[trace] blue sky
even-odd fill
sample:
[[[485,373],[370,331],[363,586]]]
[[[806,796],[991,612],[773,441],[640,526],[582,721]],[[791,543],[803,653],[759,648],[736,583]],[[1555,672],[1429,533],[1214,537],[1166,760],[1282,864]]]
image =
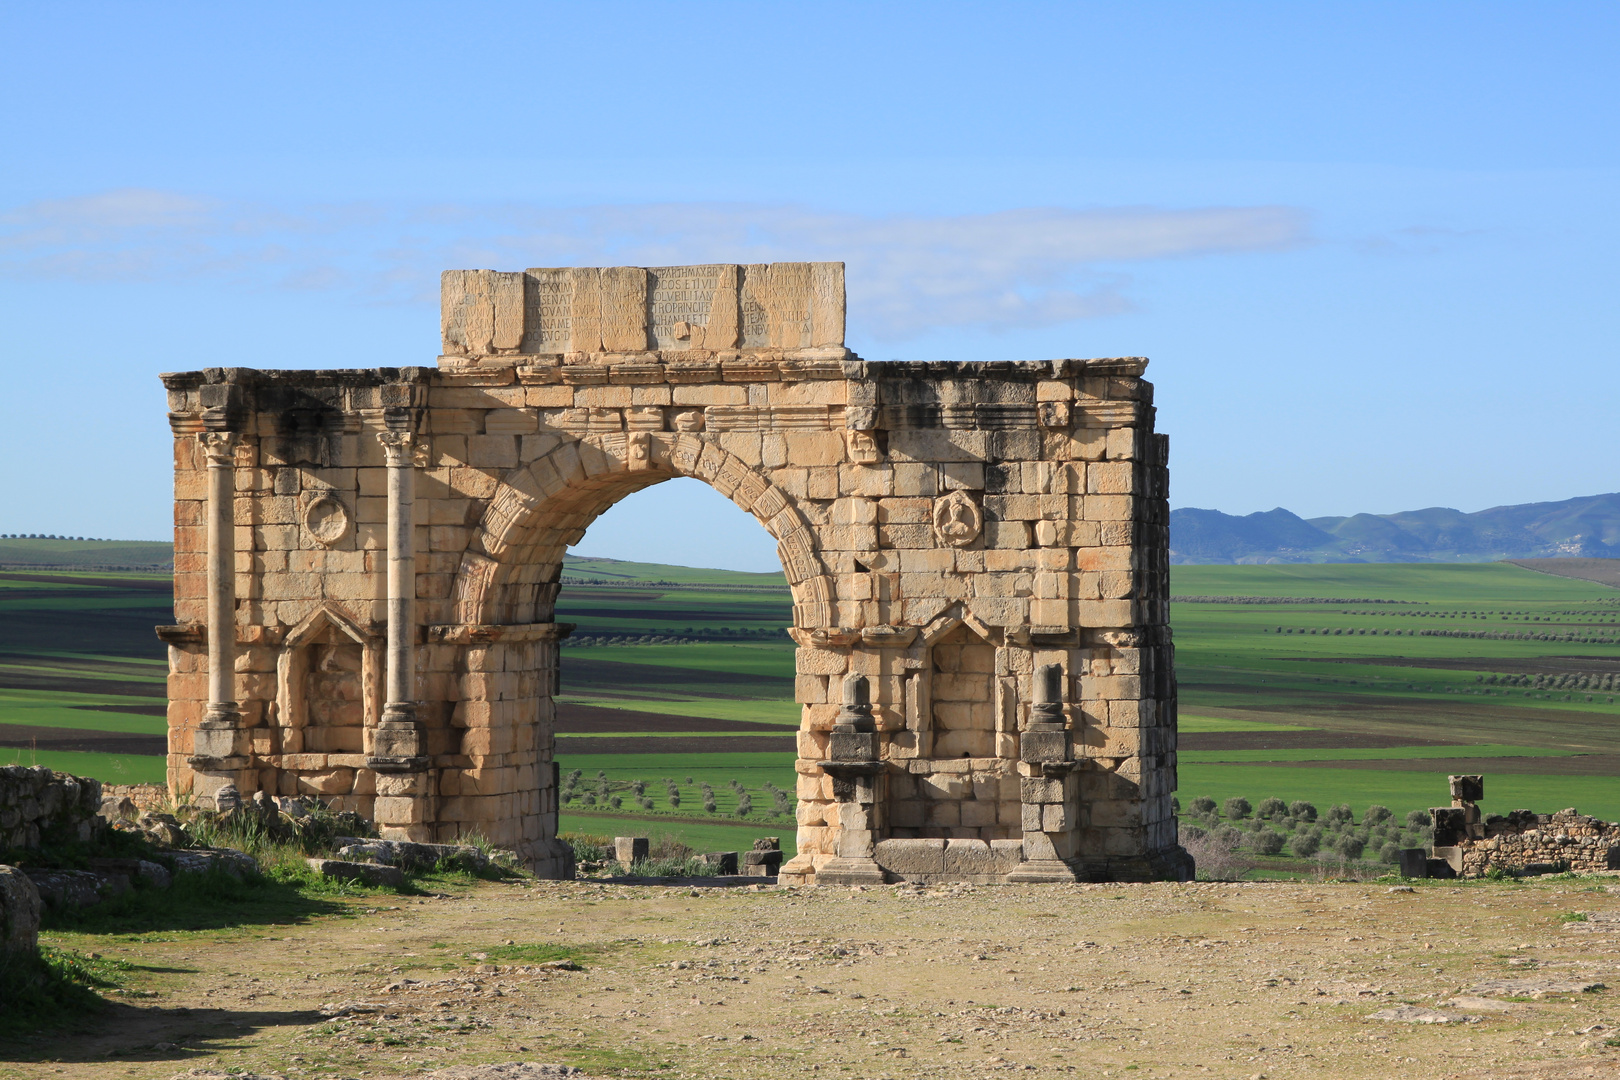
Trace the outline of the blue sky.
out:
[[[0,77],[0,312],[8,393],[0,401],[0,530],[161,539],[168,530],[169,439],[157,372],[211,366],[348,367],[430,362],[437,350],[436,273],[447,267],[835,258],[849,263],[850,345],[872,360],[1147,355],[1172,453],[1172,503],[1241,513],[1280,505],[1308,515],[1550,500],[1620,489],[1617,119],[1620,8],[1613,4],[1371,3],[900,4],[371,3],[246,5],[62,3],[0,7],[0,38],[12,45]],[[587,553],[770,569],[770,538],[715,497],[671,484],[642,493],[601,518],[578,549]]]

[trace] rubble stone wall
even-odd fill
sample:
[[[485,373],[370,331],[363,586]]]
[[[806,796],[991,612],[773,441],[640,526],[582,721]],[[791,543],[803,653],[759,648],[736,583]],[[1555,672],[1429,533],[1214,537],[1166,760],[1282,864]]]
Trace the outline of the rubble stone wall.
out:
[[[919,839],[1014,844],[1034,879],[1187,877],[1192,866],[1175,839],[1175,695],[1168,613],[1167,455],[1141,358],[979,363],[866,363],[845,348],[842,264],[769,265],[449,272],[444,276],[442,353],[436,367],[316,371],[209,370],[164,376],[175,440],[175,625],[160,630],[170,647],[170,786],[206,799],[225,784],[282,795],[313,794],[374,819],[390,838],[445,843],[477,830],[547,874],[572,864],[554,839],[558,806],[553,731],[559,641],[573,628],[554,622],[562,556],[601,512],[637,490],[676,477],[697,477],[727,496],[774,536],[792,594],[798,701],[798,856],[783,868],[784,881],[886,873],[873,857],[877,841]],[[1032,733],[1036,668],[1059,665],[1061,696]],[[871,697],[851,742],[835,745],[851,678]],[[210,633],[236,648],[230,671],[210,670]],[[409,660],[412,702],[394,702],[385,686]],[[207,626],[212,604],[235,615],[233,628]],[[389,581],[406,559],[405,597]],[[402,532],[389,522],[410,497]],[[232,702],[209,700],[225,684]]]
[[[61,834],[74,839],[89,840],[101,805],[102,794],[100,781],[54,772],[45,767],[0,766],[0,848],[36,848],[44,837]]]
[[[1527,870],[1588,872],[1620,869],[1620,825],[1582,814],[1571,808],[1552,814],[1536,814],[1526,810],[1484,817],[1481,837],[1457,837],[1453,845],[1436,844],[1437,850],[1454,845],[1460,864],[1459,877],[1480,877],[1495,869],[1518,874]]]

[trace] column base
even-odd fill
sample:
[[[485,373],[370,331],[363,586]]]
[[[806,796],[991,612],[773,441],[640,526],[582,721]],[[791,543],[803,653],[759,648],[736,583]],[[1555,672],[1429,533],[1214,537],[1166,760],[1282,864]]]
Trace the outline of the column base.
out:
[[[1066,862],[1054,859],[1026,861],[1007,873],[1005,880],[1009,883],[1038,883],[1087,881],[1075,868]]]
[[[872,858],[855,858],[837,857],[827,862],[815,871],[813,882],[819,885],[880,885],[888,883],[886,874]]]

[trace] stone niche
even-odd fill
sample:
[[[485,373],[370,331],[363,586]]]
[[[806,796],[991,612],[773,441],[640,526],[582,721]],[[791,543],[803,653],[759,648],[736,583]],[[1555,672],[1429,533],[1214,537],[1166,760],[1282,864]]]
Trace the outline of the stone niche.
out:
[[[442,280],[442,338],[437,363],[415,368],[278,372],[222,368],[164,376],[175,440],[176,608],[170,643],[170,787],[204,798],[224,784],[281,794],[316,794],[375,818],[386,836],[443,843],[478,830],[549,875],[571,874],[571,854],[556,839],[557,789],[552,716],[565,625],[554,620],[562,556],[601,512],[636,490],[678,476],[698,477],[731,499],[773,535],[792,595],[799,703],[797,855],[782,868],[783,881],[818,882],[1180,879],[1192,874],[1170,810],[1176,772],[1174,658],[1167,618],[1167,453],[1140,358],[968,363],[867,363],[845,348],[842,264],[786,264],[447,271]],[[209,635],[208,604],[230,602],[236,626]],[[210,639],[234,658],[210,683]],[[210,687],[232,679],[233,703],[210,702]],[[209,586],[204,569],[230,565],[236,573]]]

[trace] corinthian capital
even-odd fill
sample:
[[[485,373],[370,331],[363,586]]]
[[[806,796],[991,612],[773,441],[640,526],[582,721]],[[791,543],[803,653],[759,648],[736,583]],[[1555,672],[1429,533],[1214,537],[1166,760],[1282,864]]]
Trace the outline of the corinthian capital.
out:
[[[414,464],[413,446],[416,440],[411,433],[388,430],[377,433],[377,437],[384,450],[387,467],[406,467]]]
[[[197,435],[198,441],[204,451],[209,467],[218,468],[230,468],[235,466],[235,450],[239,436],[231,432],[202,432]]]

